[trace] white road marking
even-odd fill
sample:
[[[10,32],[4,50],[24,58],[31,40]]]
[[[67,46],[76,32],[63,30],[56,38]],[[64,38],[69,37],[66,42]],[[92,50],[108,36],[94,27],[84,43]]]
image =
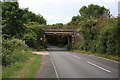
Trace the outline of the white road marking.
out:
[[[75,58],[80,59],[82,59],[80,57],[73,55]]]
[[[103,70],[107,72],[112,72],[108,70],[97,65],[92,63],[92,62],[87,61],[87,63],[88,63],[94,66]]]
[[[53,58],[50,58],[54,68],[57,79],[59,80],[58,72],[57,71],[54,63],[52,59]]]
[[[65,53],[71,55],[67,52],[65,52]]]

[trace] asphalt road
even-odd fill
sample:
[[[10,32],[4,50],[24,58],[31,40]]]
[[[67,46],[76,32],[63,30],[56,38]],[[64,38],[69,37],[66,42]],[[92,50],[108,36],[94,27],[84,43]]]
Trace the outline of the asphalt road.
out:
[[[48,51],[51,61],[52,65],[54,69],[54,73],[52,74],[55,74],[57,78],[118,78],[119,73],[118,70],[118,63],[116,62],[111,61],[106,59],[104,59],[97,57],[85,54],[84,54],[73,52],[66,51],[65,49],[60,48],[52,46],[49,46],[48,49],[50,51]]]

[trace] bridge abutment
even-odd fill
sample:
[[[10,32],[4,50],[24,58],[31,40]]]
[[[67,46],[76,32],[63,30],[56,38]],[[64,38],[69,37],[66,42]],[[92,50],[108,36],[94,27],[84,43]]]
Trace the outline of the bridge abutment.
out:
[[[68,36],[68,45],[71,49],[72,45],[72,36]]]

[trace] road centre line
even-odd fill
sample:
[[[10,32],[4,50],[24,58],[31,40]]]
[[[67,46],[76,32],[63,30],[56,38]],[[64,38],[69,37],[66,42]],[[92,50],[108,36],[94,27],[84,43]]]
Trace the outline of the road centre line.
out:
[[[78,59],[82,59],[80,57],[73,55],[73,57],[77,58]]]
[[[58,72],[57,71],[54,63],[52,59],[53,58],[50,58],[53,65],[53,69],[54,68],[57,79],[59,80]]]
[[[105,71],[110,73],[111,71],[108,70],[97,65],[91,62],[88,61],[86,62],[92,65]]]

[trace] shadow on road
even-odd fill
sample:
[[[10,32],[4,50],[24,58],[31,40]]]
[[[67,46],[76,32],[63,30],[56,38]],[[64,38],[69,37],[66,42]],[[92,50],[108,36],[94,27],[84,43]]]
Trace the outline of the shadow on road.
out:
[[[57,47],[58,46],[47,46],[47,51],[68,51],[66,49]]]

